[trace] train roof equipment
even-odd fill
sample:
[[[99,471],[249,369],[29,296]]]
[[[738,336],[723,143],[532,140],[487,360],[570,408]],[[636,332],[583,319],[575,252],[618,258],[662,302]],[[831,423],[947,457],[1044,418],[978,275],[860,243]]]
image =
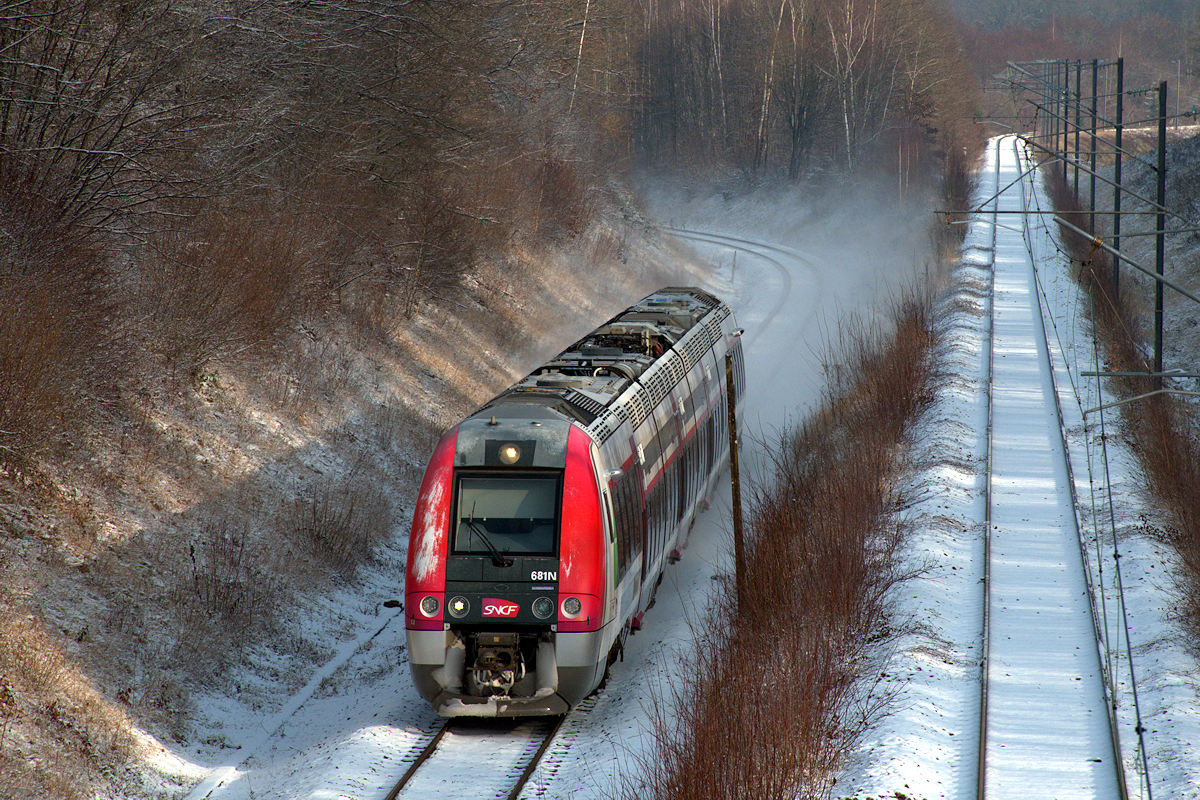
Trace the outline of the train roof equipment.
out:
[[[575,420],[604,440],[618,428],[624,417],[636,427],[721,335],[721,323],[730,313],[728,307],[711,294],[693,287],[668,287],[655,292],[621,312],[484,405],[473,417],[520,418],[559,416]]]

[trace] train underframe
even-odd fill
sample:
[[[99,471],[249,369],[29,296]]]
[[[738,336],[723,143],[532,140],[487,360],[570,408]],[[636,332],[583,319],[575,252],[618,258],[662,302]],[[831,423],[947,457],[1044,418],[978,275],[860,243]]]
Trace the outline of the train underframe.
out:
[[[408,631],[410,667],[420,694],[431,702],[441,716],[485,716],[508,717],[564,714],[596,688],[608,664],[607,654],[600,653],[603,631],[575,633],[555,632],[548,629],[525,629],[487,630],[451,627],[442,631]]]

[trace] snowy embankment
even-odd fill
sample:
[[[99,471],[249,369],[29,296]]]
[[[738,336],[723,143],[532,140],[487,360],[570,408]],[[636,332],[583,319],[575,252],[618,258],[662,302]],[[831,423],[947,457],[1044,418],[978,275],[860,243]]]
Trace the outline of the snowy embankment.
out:
[[[1015,289],[1037,296],[1033,311],[1043,315],[1047,358],[1024,375],[1009,369],[1007,393],[1050,401],[1048,386],[1057,389],[1074,482],[1078,534],[1074,560],[1088,565],[1100,645],[1092,634],[1091,619],[1076,620],[1087,640],[1076,643],[1088,660],[1104,662],[1103,671],[1080,666],[1079,682],[1096,681],[1095,672],[1112,675],[1119,743],[1130,796],[1200,797],[1200,723],[1195,681],[1199,673],[1172,620],[1174,593],[1172,554],[1145,533],[1143,521],[1157,514],[1135,460],[1115,431],[1120,419],[1092,410],[1111,399],[1096,380],[1081,373],[1098,370],[1084,297],[1071,277],[1045,213],[1029,217],[978,215],[972,221],[952,293],[942,301],[941,390],[915,429],[914,471],[907,484],[914,528],[905,557],[923,574],[904,585],[895,602],[911,627],[881,668],[882,689],[896,694],[892,713],[867,735],[839,783],[839,797],[961,798],[974,795],[979,768],[980,669],[983,620],[983,531],[987,449],[987,394],[990,323],[993,298],[999,312]],[[1086,763],[1058,769],[1050,780],[1036,774],[1064,752],[1080,726],[1051,735],[1067,719],[1062,707],[1069,693],[1053,691],[1055,679],[1075,680],[1038,657],[1033,630],[1012,630],[1006,646],[1026,649],[998,673],[994,653],[989,716],[1006,715],[1007,733],[1026,731],[1005,743],[1015,750],[1040,747],[1020,760],[989,761],[988,787],[1016,780],[1023,796],[1114,796],[1087,789],[1093,777],[1112,778],[1100,742],[1084,743]],[[1067,487],[1011,480],[994,501],[1010,507],[993,517],[997,536],[1029,524],[1046,493],[1062,495]],[[1024,252],[1034,267],[1022,289],[996,272],[996,295],[990,295],[993,256]],[[993,140],[976,201],[988,209],[991,195],[1019,173],[1000,181],[991,176],[1000,147],[1012,149],[1014,139]],[[1035,176],[1007,189],[1023,200],[1014,208],[1046,212],[1050,207]],[[1053,594],[1035,571],[1027,571],[1025,595]],[[1004,358],[1035,360],[1033,345],[1003,352]],[[1029,622],[1053,639],[1069,635],[1062,627]],[[1092,725],[1105,729],[1103,703],[1094,707]],[[1029,694],[995,691],[997,683]],[[1075,537],[1075,519],[1061,523]],[[992,616],[1007,612],[993,601]],[[1065,550],[1048,558],[1065,560]],[[993,621],[993,635],[1005,636]]]

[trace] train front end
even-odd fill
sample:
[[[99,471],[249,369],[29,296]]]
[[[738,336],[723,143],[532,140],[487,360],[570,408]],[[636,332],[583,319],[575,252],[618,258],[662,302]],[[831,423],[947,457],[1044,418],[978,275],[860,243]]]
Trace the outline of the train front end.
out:
[[[495,409],[507,416],[480,415],[468,419],[445,435],[434,452],[422,483],[409,544],[405,602],[409,662],[418,689],[442,716],[518,716],[563,714],[596,688],[605,666],[606,537],[590,437],[579,427],[540,406]]]

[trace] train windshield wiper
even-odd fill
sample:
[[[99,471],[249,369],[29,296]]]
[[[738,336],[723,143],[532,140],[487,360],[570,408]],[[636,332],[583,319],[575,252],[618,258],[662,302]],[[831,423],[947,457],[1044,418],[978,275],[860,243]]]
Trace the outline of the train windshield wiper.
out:
[[[465,521],[471,531],[478,534],[481,540],[489,550],[493,564],[498,567],[507,567],[512,566],[513,560],[502,554],[491,541],[482,525],[474,519],[473,515]]]

